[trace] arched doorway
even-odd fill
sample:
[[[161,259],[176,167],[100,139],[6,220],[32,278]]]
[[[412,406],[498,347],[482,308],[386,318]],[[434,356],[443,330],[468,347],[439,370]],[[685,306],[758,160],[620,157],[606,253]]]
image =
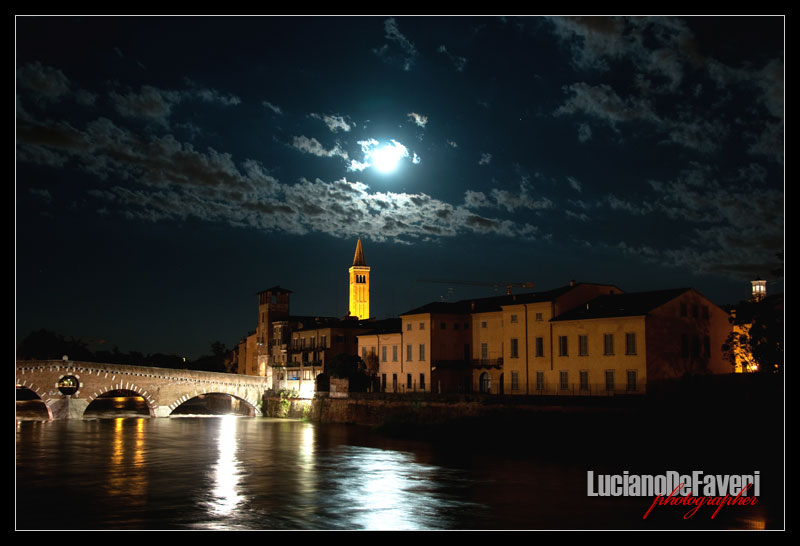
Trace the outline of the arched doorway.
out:
[[[487,372],[482,372],[479,379],[479,384],[480,392],[486,394],[491,393],[491,375]]]

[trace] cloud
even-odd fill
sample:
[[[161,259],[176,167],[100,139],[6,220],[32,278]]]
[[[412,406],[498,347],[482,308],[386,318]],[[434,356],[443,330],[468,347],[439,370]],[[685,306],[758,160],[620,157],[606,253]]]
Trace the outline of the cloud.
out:
[[[571,187],[577,191],[580,192],[582,191],[582,186],[580,182],[581,181],[579,181],[573,177],[567,177],[567,179]]]
[[[322,120],[332,133],[341,130],[348,133],[352,128],[351,124],[346,121],[342,115],[321,115],[314,113],[310,114],[310,116],[316,119]]]
[[[426,116],[415,113],[409,113],[408,118],[412,119],[416,125],[420,127],[425,128],[428,121],[428,117]]]
[[[29,91],[36,100],[45,101],[57,101],[69,94],[70,90],[70,81],[61,70],[51,67],[42,65],[39,61],[21,66],[17,70],[17,86],[22,89]]]
[[[291,146],[305,153],[309,153],[318,157],[340,157],[346,160],[349,159],[347,152],[342,149],[338,143],[330,150],[325,149],[324,147],[317,139],[304,136],[293,136]]]
[[[64,123],[30,124],[26,122],[18,133],[18,147],[24,152],[34,149],[44,149],[69,160],[80,169],[97,176],[101,183],[88,192],[88,196],[100,203],[95,208],[126,218],[145,221],[181,221],[191,218],[212,222],[223,222],[233,226],[299,234],[315,232],[347,238],[366,233],[373,239],[400,242],[472,234],[480,234],[529,239],[541,236],[537,226],[478,214],[463,205],[454,205],[422,193],[373,192],[366,184],[344,178],[330,182],[304,179],[294,184],[279,183],[258,161],[236,162],[232,156],[209,148],[202,152],[170,135],[140,137],[104,118],[99,118],[80,131]],[[311,140],[302,138],[297,141],[308,147],[309,153],[322,152]],[[22,152],[20,161],[33,161],[37,156]],[[370,149],[371,141],[364,144]]]
[[[66,75],[59,69],[43,65],[38,61],[20,66],[16,72],[16,82],[18,90],[23,91],[26,97],[30,98],[39,105],[58,102],[64,99],[70,98],[84,106],[90,106],[95,103],[96,95],[84,89],[75,88]]]
[[[578,127],[578,138],[580,142],[586,142],[592,138],[592,134],[591,127],[585,123],[581,123]]]
[[[463,57],[454,55],[449,52],[443,44],[436,50],[440,53],[446,55],[453,64],[457,72],[462,72],[467,64],[467,59]]]
[[[390,62],[399,62],[406,71],[410,70],[414,63],[418,53],[413,43],[400,32],[397,22],[394,18],[389,18],[384,21],[384,29],[386,38],[397,45],[400,49],[400,57],[393,57],[389,51],[389,44],[385,44],[379,48],[373,49],[373,53]]]
[[[655,122],[661,122],[648,100],[636,98],[623,99],[607,84],[591,85],[584,82],[579,82],[564,87],[564,92],[570,95],[564,104],[555,110],[555,115],[582,113],[606,122],[614,129],[618,123],[639,120]]]
[[[195,87],[194,83],[189,80],[188,83],[194,88],[180,91],[159,89],[153,86],[143,85],[138,92],[130,91],[123,94],[115,92],[110,92],[110,97],[118,113],[126,117],[146,119],[164,127],[168,126],[173,107],[183,102],[191,100],[200,100],[204,102],[220,104],[224,106],[234,106],[240,104],[241,100],[236,96],[223,94],[213,89]]]
[[[478,163],[480,165],[487,165],[491,162],[492,156],[492,154],[488,153],[482,153]]]
[[[537,210],[549,209],[554,207],[554,203],[546,197],[535,198],[532,194],[533,189],[527,180],[523,180],[520,185],[519,193],[512,192],[496,188],[491,190],[488,196],[483,192],[468,190],[465,192],[464,201],[466,208],[473,209],[485,208],[504,209],[509,212],[513,212],[518,209]]]
[[[275,114],[282,115],[283,113],[280,107],[273,104],[267,101],[262,101],[262,105],[268,108],[274,112]]]

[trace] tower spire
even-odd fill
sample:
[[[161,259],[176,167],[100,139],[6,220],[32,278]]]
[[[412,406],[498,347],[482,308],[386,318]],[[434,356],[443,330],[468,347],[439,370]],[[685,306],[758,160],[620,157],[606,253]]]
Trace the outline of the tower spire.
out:
[[[354,257],[353,266],[366,266],[365,258],[364,257],[362,243],[359,236],[357,243],[356,249]]]

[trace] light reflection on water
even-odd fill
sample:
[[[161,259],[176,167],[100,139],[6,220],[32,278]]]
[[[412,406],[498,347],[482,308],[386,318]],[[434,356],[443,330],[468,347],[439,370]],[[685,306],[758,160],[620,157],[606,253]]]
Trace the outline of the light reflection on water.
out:
[[[354,529],[358,530],[634,528],[641,523],[642,499],[588,499],[585,488],[585,467],[560,461],[547,461],[496,449],[481,453],[417,442],[386,439],[366,428],[315,424],[298,421],[229,416],[221,417],[126,418],[43,422],[18,420],[16,428],[17,529]],[[759,525],[764,513],[752,512],[740,514]],[[42,505],[42,499],[69,499],[55,507]]]

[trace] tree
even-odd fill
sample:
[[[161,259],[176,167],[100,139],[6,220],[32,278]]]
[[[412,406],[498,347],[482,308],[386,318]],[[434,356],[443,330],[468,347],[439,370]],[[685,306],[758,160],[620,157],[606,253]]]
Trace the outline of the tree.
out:
[[[783,306],[782,295],[778,294],[759,301],[748,301],[742,302],[736,307],[735,316],[730,319],[734,328],[722,348],[728,356],[734,366],[738,363],[756,367],[758,372],[782,372],[784,354],[783,349]]]
[[[349,380],[349,389],[353,392],[363,392],[369,389],[372,384],[374,375],[369,372],[367,364],[360,357],[342,353],[332,358],[330,362],[326,364],[326,372],[333,378],[345,378]]]

